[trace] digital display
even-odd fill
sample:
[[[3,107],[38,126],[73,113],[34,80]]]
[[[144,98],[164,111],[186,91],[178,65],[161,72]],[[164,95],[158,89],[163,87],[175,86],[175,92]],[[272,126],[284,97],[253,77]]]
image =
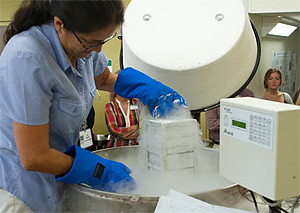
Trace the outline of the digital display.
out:
[[[232,125],[240,128],[246,129],[246,123],[240,121],[234,120],[232,120]]]

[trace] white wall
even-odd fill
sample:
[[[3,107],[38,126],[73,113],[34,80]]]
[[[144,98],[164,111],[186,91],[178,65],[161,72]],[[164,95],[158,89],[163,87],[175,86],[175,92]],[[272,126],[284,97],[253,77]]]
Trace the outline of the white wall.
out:
[[[297,58],[297,63],[298,71],[296,74],[296,81],[295,88],[297,89],[300,84],[300,32],[299,28],[288,38],[269,38],[261,36],[262,26],[262,19],[263,19],[261,15],[251,14],[250,18],[255,26],[259,34],[261,43],[261,58],[259,66],[257,72],[255,76],[251,82],[248,87],[253,91],[256,97],[258,97],[262,94],[264,90],[263,85],[263,81],[264,75],[267,70],[272,67],[272,52],[277,51],[291,51],[296,52]]]

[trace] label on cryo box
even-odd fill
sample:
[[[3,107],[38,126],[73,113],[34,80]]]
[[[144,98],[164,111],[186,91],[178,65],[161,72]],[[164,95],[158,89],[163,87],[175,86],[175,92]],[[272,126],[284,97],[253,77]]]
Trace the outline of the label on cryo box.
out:
[[[230,106],[223,105],[221,109],[223,111],[222,116],[223,114],[223,125],[221,125],[221,133],[227,136],[229,136],[237,140],[253,144],[267,149],[272,150],[273,146],[273,127],[274,119],[272,115],[262,113],[238,108]]]

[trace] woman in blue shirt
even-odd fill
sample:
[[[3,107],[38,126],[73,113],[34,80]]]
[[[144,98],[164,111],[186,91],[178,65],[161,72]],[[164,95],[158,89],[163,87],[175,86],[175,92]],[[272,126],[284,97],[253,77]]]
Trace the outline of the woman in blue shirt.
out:
[[[134,187],[135,182],[130,175],[130,169],[118,162],[107,160],[75,145],[79,138],[79,131],[83,141],[89,138],[85,125],[87,114],[91,108],[96,88],[108,91],[114,91],[119,95],[130,99],[137,98],[149,107],[150,113],[157,116],[162,116],[172,110],[173,100],[178,100],[182,104],[186,104],[180,95],[170,88],[132,68],[126,68],[117,75],[109,72],[107,65],[107,59],[102,49],[102,45],[115,37],[117,28],[123,23],[124,7],[122,0],[88,0],[82,1],[32,0],[23,2],[15,14],[13,20],[6,30],[4,38],[6,45],[1,55],[0,62],[0,199],[0,211],[23,211],[27,210],[36,212],[55,211],[59,202],[59,198],[62,182],[69,183],[85,183],[96,189],[115,191],[118,184]]]

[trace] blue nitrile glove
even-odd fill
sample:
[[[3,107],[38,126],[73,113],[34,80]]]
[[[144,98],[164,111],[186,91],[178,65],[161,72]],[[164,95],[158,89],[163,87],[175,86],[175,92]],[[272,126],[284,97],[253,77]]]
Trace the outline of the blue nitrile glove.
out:
[[[85,183],[89,185],[93,188],[107,191],[116,192],[120,192],[128,190],[133,190],[136,185],[134,179],[129,175],[131,171],[128,167],[121,163],[103,158],[95,154],[76,145],[73,145],[66,150],[65,153],[75,158],[71,170],[65,175],[60,177],[56,176],[57,180],[67,183]]]
[[[184,99],[175,91],[169,87],[161,83],[141,72],[130,67],[128,67],[121,71],[118,75],[117,80],[114,87],[115,93],[125,98],[131,99],[134,98],[138,98],[144,105],[148,105],[151,114],[156,117],[160,117],[170,113],[174,108],[176,106],[181,105],[188,106]]]

